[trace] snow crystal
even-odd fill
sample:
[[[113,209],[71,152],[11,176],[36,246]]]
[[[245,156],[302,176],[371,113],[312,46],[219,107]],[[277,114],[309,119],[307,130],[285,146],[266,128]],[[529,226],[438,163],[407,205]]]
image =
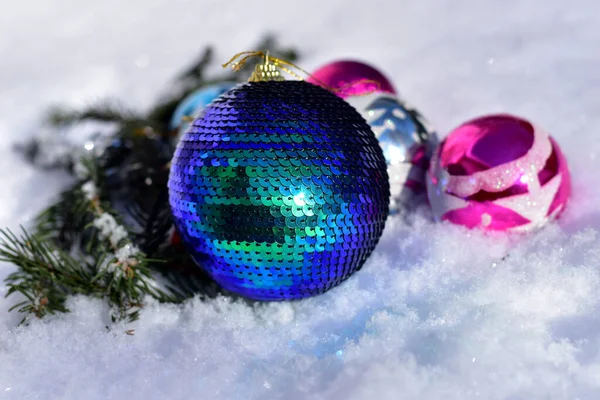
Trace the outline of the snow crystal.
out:
[[[85,183],[84,183],[81,188],[86,198],[87,199],[91,201],[95,199],[97,195],[97,189],[93,181],[89,181]]]
[[[102,213],[93,221],[93,225],[100,231],[100,236],[103,238],[108,238],[111,244],[115,248],[117,248],[121,240],[127,238],[128,234],[124,227],[118,224],[116,220],[111,214],[107,213]]]
[[[106,305],[101,300],[74,296],[67,301],[71,312],[17,328],[19,314],[0,312],[0,398],[13,399],[316,399],[596,399],[600,397],[600,209],[600,155],[598,100],[600,53],[600,5],[592,0],[375,1],[363,2],[306,0],[289,11],[286,4],[242,0],[191,2],[183,0],[86,1],[62,0],[51,2],[28,0],[11,4],[9,13],[0,13],[0,178],[0,223],[14,228],[24,223],[57,192],[65,179],[29,168],[12,153],[7,138],[17,139],[36,128],[34,122],[48,104],[66,99],[74,105],[108,95],[124,99],[132,107],[147,107],[170,77],[204,45],[215,44],[217,60],[225,60],[238,51],[249,50],[264,31],[276,32],[282,43],[295,45],[307,56],[298,63],[308,71],[339,57],[365,59],[389,74],[404,97],[436,125],[442,136],[459,123],[484,113],[510,112],[532,120],[555,137],[568,158],[573,177],[573,198],[560,222],[528,236],[486,235],[447,224],[434,224],[426,207],[407,219],[390,218],[378,247],[363,268],[342,285],[318,297],[295,302],[255,304],[223,298],[206,301],[194,299],[181,306],[150,302],[137,323],[111,326]],[[97,225],[113,241],[121,236],[117,222],[104,218]],[[7,310],[18,299],[0,297],[0,310]],[[142,53],[152,61],[139,68]],[[9,265],[1,265],[0,276],[12,270]]]
[[[139,254],[139,250],[136,246],[128,244],[118,249],[115,254],[119,262],[123,263],[138,255]]]
[[[136,257],[140,252],[137,247],[129,244],[127,244],[115,251],[114,255],[108,255],[101,268],[105,268],[108,272],[116,274],[117,277],[123,277],[125,271],[124,266],[134,266],[138,263],[138,259]]]

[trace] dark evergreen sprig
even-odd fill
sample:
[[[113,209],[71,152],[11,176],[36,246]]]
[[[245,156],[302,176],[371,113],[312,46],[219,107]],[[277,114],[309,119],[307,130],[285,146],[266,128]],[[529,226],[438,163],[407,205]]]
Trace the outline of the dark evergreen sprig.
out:
[[[68,295],[81,293],[92,296],[98,296],[103,290],[93,278],[95,267],[84,260],[77,260],[59,249],[52,246],[49,242],[40,240],[24,231],[19,237],[9,230],[0,230],[0,260],[14,264],[18,267],[17,271],[9,275],[6,281],[8,288],[7,297],[15,293],[19,293],[26,298],[11,308],[25,314],[24,322],[29,314],[39,318],[49,314],[68,311],[64,303]]]
[[[0,259],[14,264],[20,268],[6,279],[9,286],[8,295],[18,292],[27,298],[16,306],[20,312],[32,314],[40,318],[49,313],[68,311],[63,304],[67,295],[78,294],[105,298],[113,310],[111,317],[114,321],[126,319],[136,320],[147,296],[165,302],[177,301],[177,297],[159,286],[149,267],[151,260],[136,246],[120,220],[110,208],[110,203],[102,201],[97,185],[101,183],[101,174],[93,160],[84,160],[79,167],[86,174],[87,180],[79,182],[61,196],[61,201],[47,209],[38,219],[37,237],[25,232],[19,238],[9,231],[3,232],[0,248]]]
[[[139,311],[144,305],[147,296],[163,302],[178,302],[179,297],[157,287],[149,265],[150,261],[141,254],[125,262],[120,262],[111,250],[98,251],[95,258],[71,255],[51,245],[50,241],[44,241],[23,231],[20,237],[8,230],[0,230],[0,261],[10,262],[18,267],[17,271],[9,275],[6,281],[8,288],[7,297],[19,292],[25,299],[12,307],[25,315],[23,322],[30,316],[41,318],[49,314],[69,311],[65,305],[66,296],[78,294],[105,299],[112,308],[111,319],[133,321],[139,317]],[[116,269],[109,269],[109,265],[115,265]]]
[[[100,102],[79,110],[60,107],[54,107],[47,113],[46,120],[52,125],[59,125],[72,124],[87,120],[94,120],[104,122],[108,122],[125,123],[133,121],[143,121],[143,116],[115,101],[104,100]]]

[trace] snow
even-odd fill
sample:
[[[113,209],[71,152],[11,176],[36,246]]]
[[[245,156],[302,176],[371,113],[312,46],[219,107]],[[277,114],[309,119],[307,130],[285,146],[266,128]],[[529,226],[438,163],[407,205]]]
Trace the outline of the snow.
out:
[[[38,132],[39,120],[46,107],[57,102],[77,105],[107,96],[123,99],[129,107],[147,108],[182,65],[191,61],[205,44],[215,44],[218,60],[225,61],[236,52],[247,50],[266,32],[278,32],[281,43],[295,45],[306,55],[300,63],[307,71],[339,57],[360,57],[387,71],[406,99],[420,109],[443,135],[462,121],[485,113],[509,112],[526,117],[549,131],[560,143],[570,163],[574,184],[573,199],[561,221],[529,236],[484,235],[445,224],[432,224],[430,212],[424,208],[408,220],[390,219],[381,242],[364,268],[341,286],[321,296],[293,303],[265,304],[255,307],[220,299],[208,302],[195,300],[181,306],[151,304],[144,312],[140,321],[107,331],[107,308],[97,300],[76,297],[69,300],[70,313],[18,328],[19,315],[0,312],[0,398],[5,399],[348,399],[597,399],[600,395],[600,210],[599,115],[600,5],[593,0],[505,0],[305,1],[297,3],[256,1],[92,0],[21,1],[0,0],[0,167],[0,225],[16,230],[49,202],[67,180],[63,176],[32,169],[10,150],[13,143]],[[0,264],[0,277],[5,277],[12,267]],[[2,299],[0,310],[6,310],[14,300]]]

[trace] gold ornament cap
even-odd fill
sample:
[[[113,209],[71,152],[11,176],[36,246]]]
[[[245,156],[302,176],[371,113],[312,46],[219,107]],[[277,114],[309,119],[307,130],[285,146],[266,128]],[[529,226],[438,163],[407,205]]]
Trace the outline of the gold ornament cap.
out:
[[[281,81],[285,80],[281,74],[278,66],[270,61],[269,52],[265,50],[264,57],[264,63],[256,65],[255,69],[248,82],[274,81]]]

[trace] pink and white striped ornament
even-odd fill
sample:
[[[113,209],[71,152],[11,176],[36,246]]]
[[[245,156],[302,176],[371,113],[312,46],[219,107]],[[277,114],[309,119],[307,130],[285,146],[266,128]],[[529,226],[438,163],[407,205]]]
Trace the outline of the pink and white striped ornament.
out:
[[[434,153],[426,180],[429,200],[436,220],[445,220],[472,228],[478,227],[486,230],[505,231],[528,231],[543,225],[549,220],[558,216],[564,209],[571,192],[570,175],[566,160],[558,145],[548,134],[523,119],[509,115],[493,115],[475,119],[460,126],[450,133]]]

